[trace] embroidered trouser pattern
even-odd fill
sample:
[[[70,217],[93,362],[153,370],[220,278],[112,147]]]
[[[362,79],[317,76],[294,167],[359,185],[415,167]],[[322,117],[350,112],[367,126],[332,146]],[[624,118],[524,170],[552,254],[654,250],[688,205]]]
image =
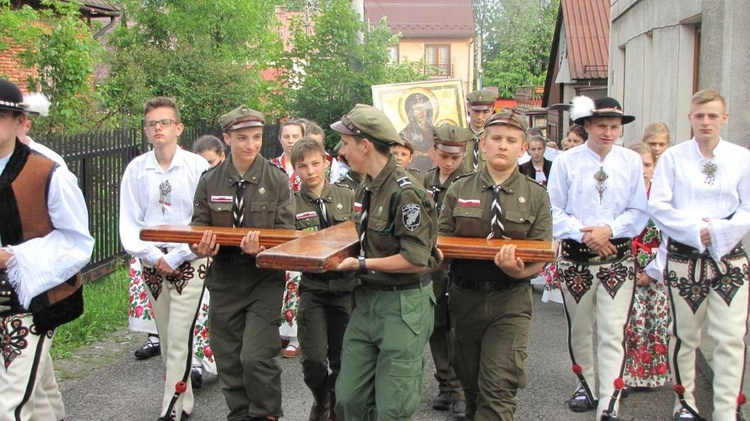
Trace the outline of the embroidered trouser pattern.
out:
[[[161,415],[168,419],[172,416],[179,420],[182,412],[189,414],[193,411],[194,401],[192,386],[189,378],[192,362],[192,345],[194,325],[204,291],[204,282],[207,262],[205,258],[182,263],[179,276],[164,279],[151,267],[142,262],[145,282],[152,306],[161,344],[161,353],[166,369]]]
[[[746,348],[744,339],[747,334],[748,302],[748,257],[743,251],[739,255],[727,256],[718,262],[707,256],[692,259],[669,253],[665,270],[665,280],[668,285],[674,321],[670,328],[671,337],[669,351],[675,383],[684,387],[684,403],[693,411],[697,411],[693,394],[695,386],[695,352],[700,344],[703,327],[708,323],[707,334],[717,343],[713,353],[714,369],[713,388],[713,421],[737,420],[738,398],[742,389],[742,380],[745,368]],[[675,405],[675,411],[684,406],[678,396]]]
[[[55,379],[50,352],[53,335],[53,330],[38,335],[33,324],[33,316],[29,313],[23,313],[0,318],[0,350],[2,350],[0,361],[4,364],[0,371],[0,420],[37,421],[50,421],[63,419],[65,414],[62,399]]]
[[[597,399],[597,394],[594,390],[594,372],[593,349],[594,333],[593,328],[596,323],[598,380],[599,403],[596,416],[597,421],[605,410],[617,411],[619,406],[619,395],[613,400],[615,380],[622,377],[625,363],[625,346],[624,337],[634,294],[634,259],[630,256],[617,261],[599,264],[575,262],[560,258],[558,266],[558,273],[561,280],[565,311],[568,323],[568,338],[570,355],[573,364],[581,367],[581,374],[588,385],[593,398]]]

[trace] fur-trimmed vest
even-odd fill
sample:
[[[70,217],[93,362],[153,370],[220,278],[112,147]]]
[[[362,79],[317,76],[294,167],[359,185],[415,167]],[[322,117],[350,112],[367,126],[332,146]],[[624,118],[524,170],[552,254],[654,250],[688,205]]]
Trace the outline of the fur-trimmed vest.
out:
[[[50,182],[58,165],[17,140],[14,151],[0,177],[0,239],[3,246],[17,245],[32,239],[45,236],[54,230],[47,205]],[[77,274],[66,282],[32,299],[29,309],[25,309],[19,301],[15,291],[12,292],[11,310],[3,313],[24,313],[30,311],[34,314],[35,323],[39,331],[49,330],[76,318],[82,313],[83,305],[80,274]]]

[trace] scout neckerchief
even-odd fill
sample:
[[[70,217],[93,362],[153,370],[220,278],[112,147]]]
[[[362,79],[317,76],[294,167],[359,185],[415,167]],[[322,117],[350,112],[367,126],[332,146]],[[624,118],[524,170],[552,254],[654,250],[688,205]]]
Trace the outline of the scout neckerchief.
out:
[[[331,225],[327,215],[325,204],[322,198],[318,198],[314,200],[317,206],[314,207],[320,221],[320,228],[323,229],[330,227]]]
[[[360,224],[360,255],[364,257],[365,244],[368,221],[369,208],[371,192],[369,188],[365,188],[362,203],[362,216]]]
[[[245,180],[240,178],[237,183],[236,193],[234,198],[232,211],[233,217],[233,228],[243,227],[242,226],[244,219],[245,208],[243,199],[245,186]]]
[[[487,237],[487,239],[491,239],[495,237],[501,238],[504,232],[504,225],[502,224],[502,220],[503,216],[499,198],[499,193],[501,189],[501,185],[495,185],[492,187],[493,191],[493,201],[491,207],[492,216],[491,221],[491,231]]]

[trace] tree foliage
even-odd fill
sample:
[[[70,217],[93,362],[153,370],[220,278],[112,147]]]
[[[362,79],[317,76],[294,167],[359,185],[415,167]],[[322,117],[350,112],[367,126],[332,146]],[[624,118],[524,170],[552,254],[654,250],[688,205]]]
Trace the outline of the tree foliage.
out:
[[[98,42],[93,39],[90,28],[81,18],[77,2],[54,2],[47,0],[43,1],[41,9],[35,10],[27,6],[12,10],[9,0],[0,0],[0,51],[13,47],[23,48],[19,55],[25,67],[36,70],[36,75],[31,77],[29,81],[30,90],[42,92],[48,96],[52,104],[49,117],[35,118],[34,132],[56,132],[60,133],[84,131],[92,126],[98,97],[95,92],[92,82],[92,76],[96,62],[100,59],[101,48]]]
[[[390,46],[398,42],[398,37],[392,34],[385,21],[381,22],[367,30],[357,14],[351,9],[347,0],[333,0],[329,2],[319,2],[313,13],[314,23],[314,33],[308,33],[302,21],[293,24],[294,46],[279,67],[280,80],[289,88],[285,99],[286,109],[290,115],[308,118],[325,126],[337,120],[357,103],[372,103],[371,85],[404,82],[424,79],[424,72],[414,63],[390,64]],[[363,42],[359,41],[358,33],[363,33]]]
[[[475,24],[477,35],[481,35],[483,52],[482,61],[484,70],[483,77],[484,86],[497,86],[501,97],[513,97],[516,87],[523,85],[540,85],[544,83],[559,4],[559,0],[475,0]]]
[[[213,123],[221,115],[241,104],[263,111],[270,111],[267,99],[274,87],[261,77],[261,71],[281,53],[280,39],[274,29],[274,3],[261,0],[216,0],[209,2],[189,0],[126,0],[121,3],[124,24],[115,30],[109,40],[115,52],[110,56],[110,76],[102,87],[106,98],[106,106],[113,117],[122,110],[140,120],[144,101],[158,95],[174,97],[180,106],[183,121],[190,124],[204,117]]]

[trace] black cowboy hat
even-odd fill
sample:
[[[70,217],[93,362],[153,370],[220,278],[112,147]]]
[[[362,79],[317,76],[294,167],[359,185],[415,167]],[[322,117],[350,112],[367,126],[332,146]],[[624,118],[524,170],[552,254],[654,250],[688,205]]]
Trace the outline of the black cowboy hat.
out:
[[[5,79],[0,79],[0,110],[7,110],[19,112],[25,112],[28,107],[24,102],[23,96],[17,85]]]
[[[616,99],[609,97],[600,98],[592,101],[593,106],[587,104],[591,104],[585,101],[581,103],[577,103],[577,99],[586,97],[579,97],[574,99],[571,114],[575,115],[574,122],[582,126],[587,119],[597,117],[620,117],[622,124],[628,124],[635,120],[634,116],[625,114],[620,104]],[[582,107],[587,109],[579,109]],[[585,106],[580,104],[586,104]]]

